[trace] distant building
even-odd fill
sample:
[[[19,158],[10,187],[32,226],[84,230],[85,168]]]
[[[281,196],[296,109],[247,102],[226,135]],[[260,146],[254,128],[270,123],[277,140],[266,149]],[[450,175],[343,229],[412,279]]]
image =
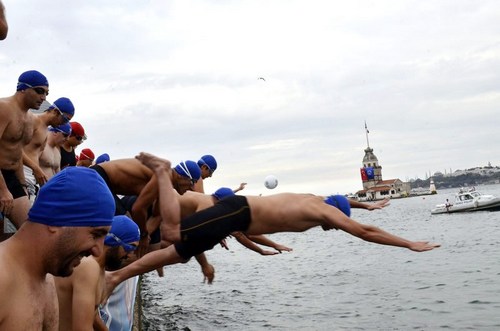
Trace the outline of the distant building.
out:
[[[395,179],[383,180],[382,173],[382,167],[379,163],[377,158],[373,152],[373,150],[369,145],[368,134],[369,132],[365,121],[365,125],[367,144],[367,148],[364,150],[365,154],[362,161],[363,166],[360,170],[361,174],[363,189],[357,192],[356,194],[360,200],[364,201],[369,200],[380,200],[388,197],[391,198],[400,198],[409,196],[410,192],[410,184],[402,181],[399,179]]]
[[[430,181],[430,189],[429,189],[431,194],[437,194],[437,192],[434,181],[433,180],[431,176]]]

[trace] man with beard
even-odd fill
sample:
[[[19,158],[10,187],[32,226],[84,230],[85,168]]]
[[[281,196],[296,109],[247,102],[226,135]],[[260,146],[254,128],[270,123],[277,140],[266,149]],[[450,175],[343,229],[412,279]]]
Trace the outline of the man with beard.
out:
[[[57,277],[55,280],[59,303],[59,330],[107,330],[105,323],[100,317],[98,308],[103,298],[105,282],[105,270],[116,270],[121,267],[122,261],[128,258],[130,253],[136,249],[140,238],[139,227],[127,216],[119,215],[114,217],[111,228],[104,241],[103,254],[97,257],[92,256],[82,259],[81,264],[76,268],[71,276],[63,278]]]
[[[33,138],[34,116],[29,109],[39,109],[48,94],[48,79],[38,71],[32,70],[22,73],[19,77],[15,94],[5,98],[0,98],[0,167],[1,171],[0,178],[0,213],[7,216],[18,229],[26,219],[30,204],[25,187],[23,167],[23,149]],[[0,216],[0,240],[5,239],[3,235],[3,218]]]
[[[62,277],[70,276],[83,258],[92,255],[96,257],[102,255],[104,240],[112,223],[114,211],[114,199],[101,177],[88,168],[70,167],[57,174],[40,189],[38,196],[28,214],[28,219],[14,235],[0,244],[0,318],[0,330],[59,330],[59,310],[56,290],[53,276]]]

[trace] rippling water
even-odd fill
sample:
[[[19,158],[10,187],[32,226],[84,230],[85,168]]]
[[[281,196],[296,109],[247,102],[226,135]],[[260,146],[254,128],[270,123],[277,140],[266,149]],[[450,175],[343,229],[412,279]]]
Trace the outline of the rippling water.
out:
[[[271,256],[261,256],[240,246],[234,239],[229,240],[230,252],[217,247],[206,254],[216,269],[216,281],[210,286],[202,283],[202,275],[195,260],[187,264],[166,267],[164,279],[152,272],[144,277],[143,290],[144,303],[143,330],[405,330],[500,330],[500,212],[481,212],[431,216],[430,209],[452,195],[455,190],[442,190],[438,195],[394,200],[387,209],[376,211],[354,210],[352,217],[360,222],[373,224],[398,235],[414,240],[426,240],[441,243],[441,248],[428,252],[418,253],[403,249],[368,243],[339,231],[324,232],[320,229],[313,229],[305,233],[287,233],[270,235],[271,239],[294,248],[294,252]],[[482,192],[500,196],[500,184],[477,187]]]

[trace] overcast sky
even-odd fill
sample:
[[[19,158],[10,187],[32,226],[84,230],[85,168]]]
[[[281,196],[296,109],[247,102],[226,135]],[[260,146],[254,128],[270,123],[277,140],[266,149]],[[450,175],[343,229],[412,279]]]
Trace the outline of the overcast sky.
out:
[[[212,178],[204,181],[207,194],[222,186],[237,187],[240,182],[249,182],[245,194],[267,194],[287,191],[323,194],[355,192],[363,188],[359,171],[367,144],[364,126],[366,120],[370,132],[369,142],[379,160],[384,179],[426,178],[426,174],[500,163],[499,113],[500,109],[500,2],[475,0],[425,1],[289,1],[257,0],[221,1],[108,0],[64,1],[3,0],[10,29],[8,38],[0,43],[0,92],[2,96],[13,95],[19,75],[26,70],[37,69],[46,75],[50,85],[49,101],[68,96],[76,106],[75,120],[85,127],[89,139],[77,149],[91,148],[96,155],[106,152],[114,159],[134,157],[139,151],[147,151],[169,159],[175,164],[182,160],[197,160],[202,154],[214,154],[220,165]],[[271,192],[262,185],[267,174],[278,176],[279,186]]]

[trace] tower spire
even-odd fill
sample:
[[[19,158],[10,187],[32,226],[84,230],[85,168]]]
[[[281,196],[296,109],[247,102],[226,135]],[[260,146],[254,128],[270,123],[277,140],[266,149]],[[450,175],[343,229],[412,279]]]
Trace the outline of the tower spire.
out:
[[[367,146],[369,149],[369,141],[368,137],[369,131],[367,127],[366,120],[365,121],[365,129],[366,133],[364,134],[366,134]]]

